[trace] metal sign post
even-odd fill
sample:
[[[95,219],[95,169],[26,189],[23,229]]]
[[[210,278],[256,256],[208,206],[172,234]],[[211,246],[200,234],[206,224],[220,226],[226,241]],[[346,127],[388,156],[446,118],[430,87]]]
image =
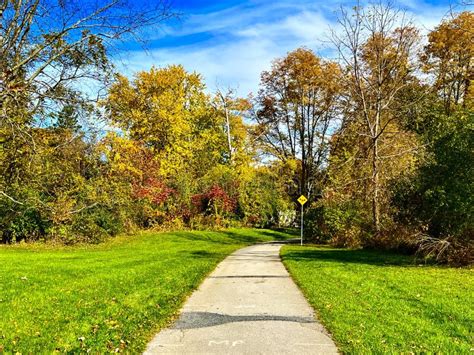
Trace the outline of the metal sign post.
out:
[[[300,221],[301,229],[301,247],[303,244],[303,210],[304,208],[302,204],[301,207],[301,223]]]
[[[301,245],[303,245],[303,232],[304,218],[303,220],[304,207],[303,207],[306,202],[307,202],[307,198],[303,195],[302,195],[296,200],[300,203],[301,207],[301,220],[300,224],[301,228]]]

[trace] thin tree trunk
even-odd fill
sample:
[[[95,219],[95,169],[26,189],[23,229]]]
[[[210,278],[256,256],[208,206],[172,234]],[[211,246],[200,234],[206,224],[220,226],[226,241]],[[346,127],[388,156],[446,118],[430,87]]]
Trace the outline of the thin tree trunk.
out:
[[[232,164],[233,152],[233,151],[231,139],[231,134],[230,121],[229,114],[228,110],[227,103],[225,103],[225,111],[226,123],[227,137],[229,153],[229,159]]]
[[[300,134],[301,150],[301,194],[306,196],[306,185],[307,165],[306,148],[305,133],[306,129],[305,124],[306,124],[305,119],[304,105],[302,105],[301,110]],[[301,103],[305,102],[304,101],[304,95],[301,95]]]
[[[372,214],[373,226],[376,236],[380,231],[380,214],[379,191],[379,177],[378,154],[378,137],[375,137],[373,141],[372,167],[372,183],[373,187],[372,202]]]
[[[226,122],[225,122],[227,138],[229,154],[229,160],[232,164],[233,155],[233,152],[231,134],[230,118],[228,106],[228,101],[232,93],[231,89],[227,91],[226,95],[223,94],[220,89],[217,89],[217,94],[222,103],[222,104],[224,108],[225,118]]]

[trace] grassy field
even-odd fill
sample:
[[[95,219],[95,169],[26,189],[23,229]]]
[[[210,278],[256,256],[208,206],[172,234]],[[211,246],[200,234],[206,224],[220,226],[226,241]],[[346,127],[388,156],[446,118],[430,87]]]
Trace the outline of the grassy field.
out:
[[[316,247],[307,247],[287,246],[282,249],[282,257],[286,266],[318,314],[320,319],[330,332],[342,352],[347,353],[438,353],[452,354],[472,353],[474,346],[474,270],[431,266],[415,263],[413,258],[392,254],[368,251],[355,251]]]
[[[262,241],[288,238],[286,234],[266,230],[236,229],[222,232],[147,233],[142,235],[119,237],[101,245],[54,248],[46,245],[0,246],[0,352],[49,353],[53,351],[68,352],[91,351],[97,353],[119,350],[136,353],[143,350],[148,340],[175,315],[186,297],[223,258],[233,251],[247,244]]]

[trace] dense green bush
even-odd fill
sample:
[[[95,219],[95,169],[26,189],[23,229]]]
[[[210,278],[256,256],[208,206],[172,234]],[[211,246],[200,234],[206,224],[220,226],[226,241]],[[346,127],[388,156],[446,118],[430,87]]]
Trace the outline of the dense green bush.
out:
[[[364,245],[368,236],[364,234],[366,219],[362,212],[361,203],[356,200],[349,200],[344,202],[336,204],[325,203],[325,201],[321,201],[314,206],[310,207],[305,213],[305,234],[307,239],[317,243],[329,243],[336,246],[357,247]]]
[[[7,243],[12,243],[24,240],[28,240],[31,241],[41,239],[50,225],[50,221],[43,218],[38,210],[33,208],[23,208],[15,214],[9,214],[9,219],[3,219],[0,223],[0,242]]]
[[[422,132],[424,140],[427,146],[427,157],[415,174],[399,181],[394,187],[393,205],[397,208],[396,221],[411,226],[414,230],[419,232],[422,251],[426,254],[434,255],[441,259],[450,259],[460,263],[468,263],[467,250],[471,252],[470,258],[472,263],[472,257],[474,238],[474,112],[460,112],[451,116],[440,114],[434,114],[428,117],[430,121],[429,128]],[[459,250],[459,258],[454,257]],[[441,250],[439,246],[447,246]]]

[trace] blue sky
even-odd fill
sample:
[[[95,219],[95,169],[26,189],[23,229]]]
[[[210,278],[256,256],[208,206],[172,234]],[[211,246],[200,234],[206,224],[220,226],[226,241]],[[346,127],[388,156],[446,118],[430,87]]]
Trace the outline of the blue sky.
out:
[[[134,43],[127,43],[126,52],[118,68],[130,76],[137,70],[147,70],[153,65],[160,67],[170,64],[182,64],[187,70],[201,73],[209,89],[213,90],[217,86],[235,88],[241,96],[257,91],[260,74],[263,70],[269,69],[273,59],[283,56],[289,51],[302,46],[309,47],[322,56],[331,57],[330,45],[327,40],[328,28],[335,25],[336,12],[341,5],[349,7],[355,5],[354,1],[338,0],[317,1],[313,0],[249,0],[245,1],[225,0],[220,1],[200,0],[174,0],[174,8],[182,13],[182,19],[165,24],[158,28],[149,28],[143,33],[148,42],[146,50]],[[425,31],[431,29],[449,12],[450,6],[455,6],[455,2],[442,0],[399,0],[396,4],[411,14],[415,23]]]

